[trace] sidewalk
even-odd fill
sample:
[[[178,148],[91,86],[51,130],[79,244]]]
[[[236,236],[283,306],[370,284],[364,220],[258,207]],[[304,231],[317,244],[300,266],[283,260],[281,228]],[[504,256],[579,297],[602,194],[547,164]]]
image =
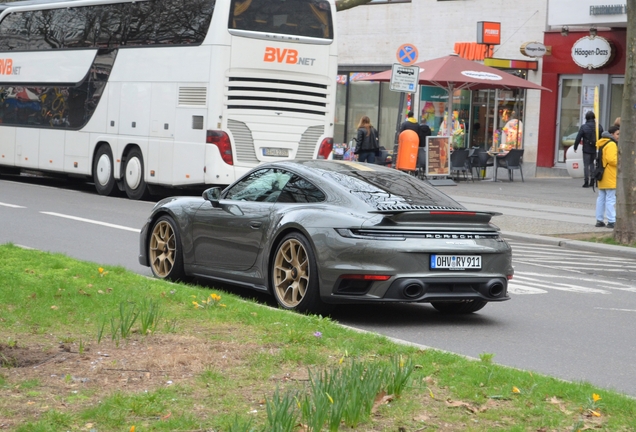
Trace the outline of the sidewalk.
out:
[[[586,233],[608,234],[612,231],[607,228],[595,228],[595,210],[597,194],[590,188],[582,188],[583,180],[565,177],[543,178],[527,178],[522,182],[519,173],[515,171],[515,181],[510,183],[507,179],[499,182],[472,180],[457,182],[456,186],[438,186],[439,189],[469,209],[495,211],[503,214],[493,218],[492,222],[501,229],[505,237],[524,239],[535,242],[546,243],[579,250],[592,250],[614,255],[629,256],[636,259],[636,248],[601,244],[564,238],[558,235]]]

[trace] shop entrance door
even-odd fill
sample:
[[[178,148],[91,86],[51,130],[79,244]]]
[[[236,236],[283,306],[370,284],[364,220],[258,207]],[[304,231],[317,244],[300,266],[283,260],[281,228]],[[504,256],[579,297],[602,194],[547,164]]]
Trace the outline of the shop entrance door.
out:
[[[568,148],[572,145],[580,127],[581,96],[582,88],[582,77],[564,75],[560,77],[559,86],[559,100],[556,143],[555,162],[555,167],[565,163],[565,155]]]
[[[622,99],[624,84],[624,76],[619,77],[612,77],[610,87],[610,99],[609,106],[610,106],[608,123],[607,124],[608,128],[613,125],[616,119],[621,116],[622,104]]]

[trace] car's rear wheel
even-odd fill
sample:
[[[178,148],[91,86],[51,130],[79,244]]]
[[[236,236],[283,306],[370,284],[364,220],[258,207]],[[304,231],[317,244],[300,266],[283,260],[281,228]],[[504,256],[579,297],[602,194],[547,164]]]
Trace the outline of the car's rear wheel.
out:
[[[281,240],[276,248],[271,270],[271,276],[273,291],[280,308],[302,312],[320,312],[324,309],[324,305],[320,299],[317,267],[313,251],[305,236],[298,232],[288,234]]]
[[[175,221],[169,216],[161,216],[152,226],[148,246],[148,254],[151,271],[155,277],[176,281],[184,279],[185,274],[184,270],[182,249],[180,235]]]
[[[487,303],[486,301],[478,300],[466,300],[468,301],[456,302],[431,302],[431,304],[434,308],[440,312],[450,314],[466,314],[475,312],[483,308]]]

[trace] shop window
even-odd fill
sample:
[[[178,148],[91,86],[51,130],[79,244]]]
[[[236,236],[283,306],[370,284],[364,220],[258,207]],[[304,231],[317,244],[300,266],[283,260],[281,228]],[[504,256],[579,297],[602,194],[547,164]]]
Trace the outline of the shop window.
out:
[[[525,96],[525,90],[497,90],[497,114],[495,118],[495,122],[493,136],[493,150],[502,150],[507,151],[511,149],[519,149],[523,148],[523,112]]]
[[[357,81],[356,79],[361,74],[350,74],[349,91],[349,97],[347,111],[347,128],[346,137],[347,143],[356,136],[358,125],[362,116],[369,116],[372,125],[378,129],[382,141],[383,135],[383,131],[378,128],[378,119],[379,111],[378,107],[379,101],[380,83],[371,81]],[[364,76],[371,75],[368,73],[363,73]]]
[[[608,127],[614,124],[615,119],[621,116],[622,104],[622,99],[624,84],[622,83],[616,83],[612,82],[610,89],[611,94],[610,107],[610,113],[608,121]]]
[[[384,148],[392,152],[395,143],[396,127],[401,92],[390,91],[390,83],[384,81],[380,86],[381,90],[380,99],[380,114],[378,131],[380,131],[380,146],[386,147]]]
[[[568,148],[572,145],[580,127],[581,111],[581,102],[582,78],[561,78],[560,108],[557,147],[557,162],[565,163],[565,154]]]
[[[469,133],[470,91],[464,90],[458,90],[453,93],[453,111],[449,116],[448,109],[448,94],[447,90],[435,87],[422,87],[420,105],[420,122],[424,122],[431,128],[433,135],[447,136],[449,125],[451,130],[452,144],[454,148],[464,148],[469,146],[468,131]]]

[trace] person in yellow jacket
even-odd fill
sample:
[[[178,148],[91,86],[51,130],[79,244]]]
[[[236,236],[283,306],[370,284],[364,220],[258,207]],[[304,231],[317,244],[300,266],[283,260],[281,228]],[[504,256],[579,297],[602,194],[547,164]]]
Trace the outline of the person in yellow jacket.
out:
[[[597,141],[596,145],[597,151],[602,147],[602,164],[605,169],[603,175],[602,179],[598,181],[598,187],[599,191],[596,206],[596,227],[603,227],[614,228],[616,217],[615,205],[616,201],[617,170],[618,162],[618,143],[620,132],[620,127],[615,125],[608,129],[608,131],[603,133],[601,139]],[[604,222],[605,213],[607,216],[607,226]]]

